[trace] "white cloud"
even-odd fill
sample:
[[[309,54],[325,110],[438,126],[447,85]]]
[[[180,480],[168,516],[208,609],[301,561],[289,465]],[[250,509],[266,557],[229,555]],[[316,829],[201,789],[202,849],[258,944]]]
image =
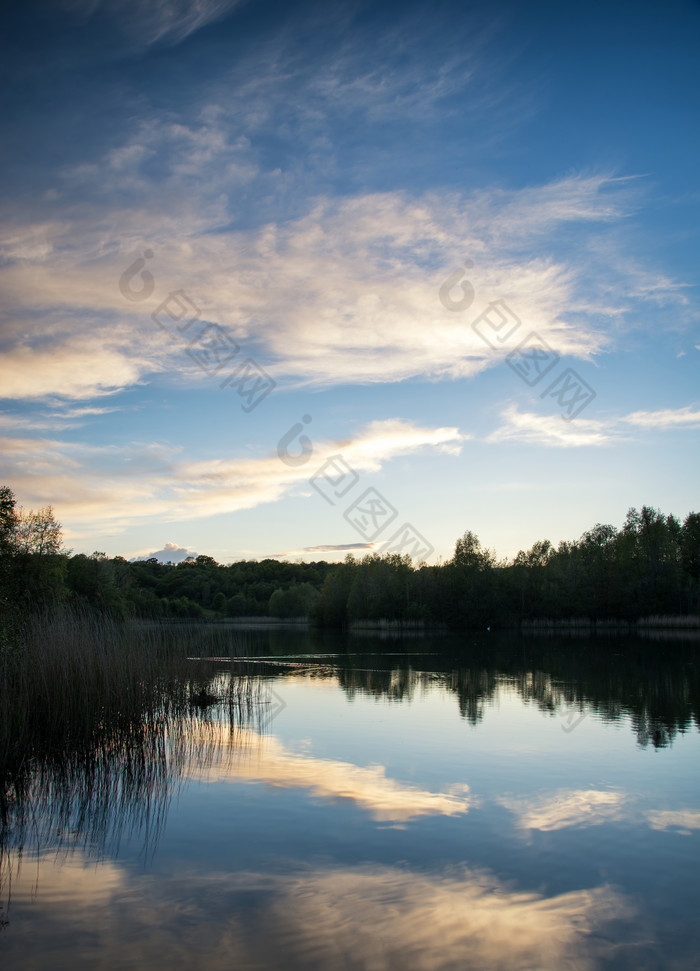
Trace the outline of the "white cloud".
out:
[[[700,428],[700,410],[691,406],[686,406],[678,409],[664,409],[656,411],[638,411],[627,415],[622,419],[625,423],[649,429]]]
[[[71,419],[108,414],[121,410],[119,407],[97,407],[86,406],[82,407],[67,408],[51,413],[48,417],[52,418]]]
[[[300,466],[290,466],[283,463],[277,455],[251,459],[211,460],[194,463],[175,469],[169,514],[173,519],[187,518],[256,507],[262,503],[276,501],[289,489],[301,483],[307,483],[310,476],[328,460],[340,454],[351,468],[358,472],[377,472],[391,459],[427,447],[456,454],[464,437],[456,428],[424,428],[396,419],[371,422],[350,440],[315,443],[312,459]]]
[[[510,404],[501,413],[502,424],[485,439],[490,442],[514,441],[551,447],[595,447],[609,444],[629,437],[628,425],[650,432],[659,430],[690,429],[700,427],[700,413],[695,406],[687,406],[676,409],[664,409],[657,411],[638,411],[623,416],[600,419],[589,419],[578,417],[570,421],[564,421],[559,413],[521,411],[517,405]]]
[[[208,232],[229,219],[215,180],[205,201],[186,183],[193,150],[201,154],[193,170],[205,172],[210,156],[215,169],[233,151],[211,120],[197,129],[162,122],[151,136],[161,148],[170,141],[174,156],[162,186],[152,186],[154,197],[112,213],[48,224],[7,227],[6,236],[17,257],[0,271],[7,298],[5,335],[12,357],[10,394],[29,397],[52,393],[80,397],[139,380],[151,368],[158,371],[165,357],[181,352],[174,346],[158,348],[150,314],[171,290],[184,289],[202,310],[202,317],[227,327],[238,340],[256,344],[264,363],[274,363],[278,373],[301,384],[327,385],[398,381],[417,376],[453,379],[468,377],[501,360],[507,348],[491,349],[470,325],[491,300],[504,299],[523,322],[519,335],[534,330],[560,353],[586,359],[608,347],[609,336],[583,320],[596,306],[594,297],[581,289],[585,269],[532,252],[542,246],[538,239],[572,220],[585,222],[611,219],[620,210],[616,194],[604,193],[605,179],[573,178],[534,190],[474,193],[469,197],[432,193],[416,199],[400,193],[371,194],[343,200],[317,199],[306,214],[278,225],[272,223],[252,230]],[[149,248],[155,253],[147,267],[156,279],[152,299],[130,304],[119,291],[119,278],[133,260]],[[461,313],[444,309],[437,294],[446,277],[468,257],[476,263],[466,276],[477,293],[473,305]],[[142,156],[125,148],[110,159],[118,180]],[[89,347],[97,366],[76,374],[74,350]],[[122,338],[94,348],[95,323],[102,335],[115,328]],[[100,169],[103,194],[109,198],[110,173]],[[38,234],[42,241],[35,258],[28,258]],[[103,370],[117,376],[110,385],[100,375]],[[105,233],[108,218],[114,229]]]
[[[64,339],[60,337],[37,346],[17,344],[0,356],[0,386],[4,399],[42,399],[59,396],[75,400],[84,400],[113,393],[141,382],[146,371],[155,368],[155,364],[147,362],[141,350],[130,346],[112,344],[108,336],[104,344],[96,334],[76,335]],[[105,413],[105,409],[82,409],[82,415]]]
[[[154,551],[142,551],[138,554],[127,557],[132,561],[141,561],[151,558],[155,558],[164,563],[179,563],[188,558],[197,556],[196,552],[185,547],[181,547],[174,543],[166,542],[162,550]]]
[[[307,463],[297,467],[286,464],[275,454],[257,458],[218,459],[192,462],[182,459],[178,448],[153,443],[98,447],[55,440],[13,437],[0,438],[0,452],[5,458],[5,477],[25,505],[39,506],[51,503],[64,527],[66,538],[72,541],[80,537],[84,531],[117,529],[155,517],[164,522],[181,521],[253,508],[278,499],[308,479],[328,459],[341,453],[351,468],[358,472],[377,472],[391,459],[428,448],[455,454],[465,438],[456,428],[429,428],[396,419],[372,422],[347,440],[317,442]]]
[[[503,424],[488,436],[486,440],[492,442],[514,441],[532,444],[567,448],[606,445],[614,440],[614,423],[590,419],[577,418],[571,421],[564,421],[560,414],[520,411],[516,405],[509,405],[502,413]]]

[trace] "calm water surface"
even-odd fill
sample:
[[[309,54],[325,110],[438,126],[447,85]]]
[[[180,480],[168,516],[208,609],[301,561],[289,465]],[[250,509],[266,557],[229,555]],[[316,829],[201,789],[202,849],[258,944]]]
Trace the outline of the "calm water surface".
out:
[[[213,695],[233,672],[258,686],[255,706],[233,724],[221,706],[212,705],[198,714],[182,737],[161,748],[44,787],[38,782],[27,823],[6,832],[0,948],[3,969],[29,968],[476,969],[700,968],[700,796],[700,643],[690,640],[508,638],[502,636],[402,640],[258,630],[230,644],[246,661],[222,660]],[[211,656],[213,645],[203,633],[202,655]]]

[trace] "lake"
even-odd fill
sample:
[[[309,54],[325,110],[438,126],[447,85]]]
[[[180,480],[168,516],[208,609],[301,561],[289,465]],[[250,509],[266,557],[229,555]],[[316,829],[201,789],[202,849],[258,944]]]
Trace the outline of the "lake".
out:
[[[133,748],[41,774],[6,828],[2,876],[0,959],[4,969],[60,968],[433,969],[697,969],[700,965],[700,692],[698,639],[667,637],[591,639],[497,634],[398,638],[278,630],[202,632],[200,657],[217,658],[206,692],[221,698],[232,676],[246,685],[246,703],[237,710],[218,702],[198,706],[181,730],[151,746],[142,739]]]

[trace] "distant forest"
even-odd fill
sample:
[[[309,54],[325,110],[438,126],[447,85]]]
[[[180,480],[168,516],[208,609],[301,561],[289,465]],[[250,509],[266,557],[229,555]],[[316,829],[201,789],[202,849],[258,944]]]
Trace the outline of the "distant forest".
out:
[[[19,510],[11,488],[0,486],[0,613],[6,617],[32,610],[65,606],[85,608],[123,618],[187,618],[209,620],[255,616],[287,618],[305,617],[318,626],[341,628],[360,620],[410,621],[453,628],[515,627],[532,619],[634,620],[652,615],[700,614],[700,513],[690,513],[683,522],[654,508],[630,509],[621,528],[597,524],[576,540],[561,542],[556,548],[545,538],[511,560],[500,560],[469,530],[457,539],[452,559],[438,565],[413,564],[407,555],[373,553],[357,559],[350,555],[341,563],[290,563],[269,559],[220,564],[204,554],[177,564],[164,564],[153,558],[134,562],[100,553],[73,555],[63,549],[61,531],[50,506],[36,512]]]

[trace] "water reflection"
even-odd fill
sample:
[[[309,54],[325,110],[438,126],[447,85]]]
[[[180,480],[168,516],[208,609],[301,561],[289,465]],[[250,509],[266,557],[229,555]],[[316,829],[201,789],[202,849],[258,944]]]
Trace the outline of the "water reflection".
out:
[[[700,830],[700,811],[693,809],[675,811],[652,811],[646,814],[650,826],[656,830],[664,830],[675,829],[684,835],[690,835],[692,830]]]
[[[177,882],[164,882],[145,875],[136,877],[112,862],[97,868],[77,854],[61,866],[42,869],[40,892],[33,907],[34,948],[41,950],[47,966],[63,967],[69,955],[71,967],[94,967],[98,956],[102,966],[227,969],[234,967],[309,969],[350,968],[426,971],[437,969],[585,969],[603,966],[620,947],[609,941],[609,929],[626,925],[630,935],[625,949],[633,953],[642,936],[631,924],[636,912],[625,896],[607,885],[550,896],[512,889],[488,873],[458,866],[440,874],[412,871],[404,867],[367,865],[301,869],[289,875],[187,871],[179,873]],[[23,906],[31,893],[31,876],[18,879],[14,897]],[[6,940],[8,962],[19,956],[12,940]]]
[[[673,753],[636,752],[635,776],[620,777],[633,745],[628,732],[607,732],[600,723],[626,721],[640,742],[662,748],[699,721],[695,653],[679,643],[666,658],[651,644],[603,644],[493,639],[435,645],[381,653],[368,637],[343,639],[257,631],[243,661],[200,662],[177,718],[102,726],[91,741],[62,754],[36,756],[6,803],[0,875],[7,926],[0,942],[4,967],[209,967],[411,969],[660,967],[672,952],[675,967],[693,967],[698,938],[690,931],[694,870],[688,863],[700,830],[696,783],[687,778],[688,747],[679,742]],[[567,709],[594,716],[612,752],[601,772],[584,744],[585,729],[575,736],[580,766],[569,755],[575,746],[555,728],[560,751],[529,749],[498,724],[499,706],[535,731]],[[288,721],[271,722],[278,709],[273,686],[289,701]],[[307,718],[292,706],[299,701],[319,707]],[[227,640],[221,633],[215,645],[218,655],[227,657]],[[336,716],[334,743],[327,743],[323,734]],[[664,792],[654,772],[664,760]],[[386,739],[386,759],[373,754]],[[656,887],[664,878],[667,907]]]
[[[678,734],[700,727],[700,683],[697,632],[641,630],[640,636],[592,637],[573,631],[570,637],[550,632],[526,637],[511,633],[494,633],[487,635],[402,637],[393,632],[391,638],[367,631],[344,635],[332,632],[271,630],[246,632],[244,643],[237,643],[232,653],[239,657],[318,657],[318,663],[331,662],[331,667],[318,675],[333,673],[349,698],[363,693],[399,701],[409,700],[439,680],[456,696],[460,713],[471,724],[479,724],[504,682],[514,684],[523,699],[552,714],[585,710],[610,723],[629,716],[640,746],[669,747]]]
[[[658,649],[638,641],[587,642],[584,650],[564,639],[548,638],[539,642],[494,637],[460,644],[443,639],[425,642],[426,649],[442,645],[444,653],[428,650],[423,654],[366,654],[371,638],[340,638],[297,632],[255,631],[253,647],[280,661],[234,666],[238,677],[230,679],[231,664],[220,664],[218,676],[206,671],[211,692],[229,699],[225,707],[191,708],[189,715],[142,725],[111,725],[75,750],[33,759],[20,785],[5,792],[6,813],[0,845],[21,845],[30,826],[41,844],[81,843],[99,853],[119,844],[121,833],[143,832],[147,843],[156,843],[166,809],[185,772],[255,748],[249,725],[256,719],[259,730],[275,707],[270,682],[261,672],[335,681],[349,699],[365,695],[402,703],[436,690],[455,698],[461,717],[476,726],[504,692],[516,691],[522,700],[553,716],[569,711],[595,715],[605,723],[627,718],[640,744],[663,748],[700,721],[700,688],[694,650],[681,643],[660,658]],[[335,760],[320,760],[287,751],[273,739],[264,765],[237,767],[238,776],[278,785],[299,786],[353,800],[381,819],[399,821],[427,813],[465,813],[470,799],[465,792],[438,793],[400,785],[387,777],[382,766],[361,767]],[[610,794],[598,796],[597,811],[610,804]],[[240,691],[236,701],[227,694],[234,683]],[[220,631],[216,633],[218,650],[227,647]],[[575,798],[580,809],[586,801],[580,792]],[[290,659],[290,646],[298,650],[297,660]],[[351,649],[362,643],[363,654]]]
[[[209,781],[251,781],[275,787],[308,789],[316,797],[333,801],[345,799],[367,812],[377,821],[400,823],[427,815],[452,816],[466,814],[470,806],[469,786],[463,785],[451,786],[449,792],[433,792],[389,778],[383,765],[360,766],[349,762],[313,756],[290,751],[275,736],[264,738],[249,730],[246,735],[248,741],[247,750],[255,753],[255,759],[219,759],[196,772],[190,770],[191,777]]]
[[[417,694],[439,683],[456,697],[460,713],[470,724],[477,725],[505,685],[512,685],[524,700],[553,715],[580,711],[595,715],[607,723],[629,718],[640,746],[668,747],[678,734],[700,727],[700,678],[698,668],[698,642],[675,641],[670,649],[648,641],[623,637],[611,639],[521,638],[510,634],[465,639],[424,638],[425,654],[417,653],[415,638],[404,645],[407,653],[382,654],[380,642],[376,641],[376,653],[370,653],[371,637],[344,639],[345,652],[337,660],[335,678],[349,697],[365,694],[408,702]],[[306,644],[313,643],[313,634],[308,634]],[[272,638],[269,647],[272,654],[275,642]]]
[[[71,858],[76,852],[95,860],[118,855],[122,839],[141,839],[141,856],[145,864],[154,856],[172,801],[192,772],[226,771],[266,734],[276,704],[268,679],[233,677],[228,673],[212,674],[207,665],[206,679],[198,678],[182,683],[182,694],[194,700],[169,711],[154,711],[146,718],[104,723],[95,730],[93,739],[82,738],[70,748],[33,755],[19,773],[4,781],[0,834],[0,926],[6,926],[12,890],[22,859],[50,848],[55,858]],[[213,702],[202,706],[198,699],[202,684]]]
[[[621,792],[589,789],[587,790],[561,790],[552,794],[532,799],[505,797],[499,799],[499,803],[514,813],[519,826],[525,830],[554,831],[574,826],[586,825],[590,826],[625,818],[625,795]]]

